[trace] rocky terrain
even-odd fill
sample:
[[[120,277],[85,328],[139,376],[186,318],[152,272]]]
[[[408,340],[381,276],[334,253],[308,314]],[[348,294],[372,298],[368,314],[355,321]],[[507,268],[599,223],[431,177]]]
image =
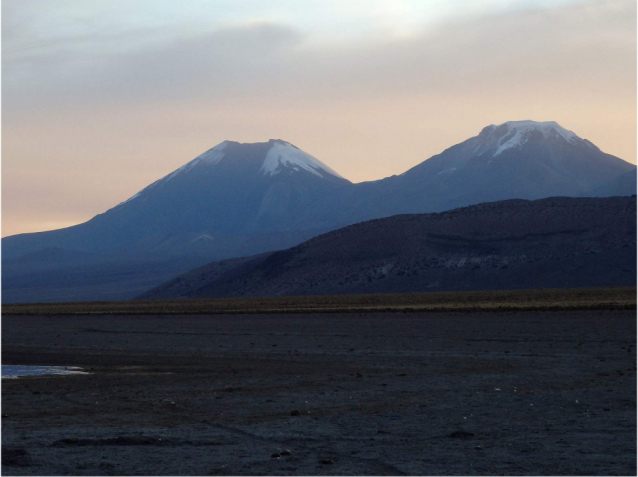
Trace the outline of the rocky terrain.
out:
[[[290,249],[236,262],[223,261],[198,268],[140,296],[145,299],[198,298],[203,297],[405,292],[451,290],[509,289],[598,286],[628,286],[636,284],[636,198],[613,198],[551,198],[534,201],[514,200],[482,204],[437,214],[405,215],[365,222],[322,235]]]

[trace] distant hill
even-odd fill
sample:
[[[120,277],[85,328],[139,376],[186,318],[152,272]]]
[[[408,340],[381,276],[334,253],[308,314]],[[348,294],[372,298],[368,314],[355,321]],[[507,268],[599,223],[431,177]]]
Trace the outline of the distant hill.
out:
[[[400,214],[437,212],[479,203],[517,198],[532,199],[554,196],[614,196],[635,194],[635,166],[601,151],[596,146],[554,122],[514,121],[486,127],[477,135],[434,156],[402,174],[377,181],[354,184],[317,159],[285,141],[276,139],[250,145],[226,140],[153,183],[120,204],[82,224],[58,230],[2,238],[2,302],[14,302],[127,299],[195,267],[213,261],[259,254],[291,247],[320,234],[358,222]]]
[[[322,235],[290,249],[234,261],[217,262],[195,269],[143,294],[138,298],[151,299],[284,295],[402,292],[430,291],[636,285],[636,198],[550,198],[533,201],[511,200],[482,204],[440,213],[398,216],[364,222]]]

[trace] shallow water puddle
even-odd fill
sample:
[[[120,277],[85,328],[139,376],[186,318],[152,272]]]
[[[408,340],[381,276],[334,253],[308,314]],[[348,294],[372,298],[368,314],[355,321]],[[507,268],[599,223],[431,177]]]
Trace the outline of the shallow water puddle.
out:
[[[1,365],[2,371],[1,370],[2,379],[14,378],[30,376],[52,375],[89,374],[78,367],[64,366],[37,366],[15,365]]]

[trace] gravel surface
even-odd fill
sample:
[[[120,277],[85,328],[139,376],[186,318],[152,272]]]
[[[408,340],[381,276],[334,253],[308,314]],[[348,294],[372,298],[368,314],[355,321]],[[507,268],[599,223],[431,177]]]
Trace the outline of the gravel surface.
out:
[[[2,364],[83,366],[92,374],[60,377],[48,376],[4,380],[2,384],[2,474],[7,475],[377,475],[435,474],[636,475],[636,311],[574,311],[564,312],[385,314],[134,316],[4,316],[2,322]]]

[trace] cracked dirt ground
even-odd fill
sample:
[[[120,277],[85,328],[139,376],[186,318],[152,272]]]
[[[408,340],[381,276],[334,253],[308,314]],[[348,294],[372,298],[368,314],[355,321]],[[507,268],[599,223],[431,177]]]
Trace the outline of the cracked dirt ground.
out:
[[[34,377],[2,381],[2,474],[6,475],[227,475],[238,474],[269,475],[538,474],[603,475],[636,473],[636,311],[574,311],[533,313],[481,313],[164,316],[5,316],[2,329],[2,363],[85,366],[92,374],[61,377]],[[271,456],[287,449],[291,455]]]

